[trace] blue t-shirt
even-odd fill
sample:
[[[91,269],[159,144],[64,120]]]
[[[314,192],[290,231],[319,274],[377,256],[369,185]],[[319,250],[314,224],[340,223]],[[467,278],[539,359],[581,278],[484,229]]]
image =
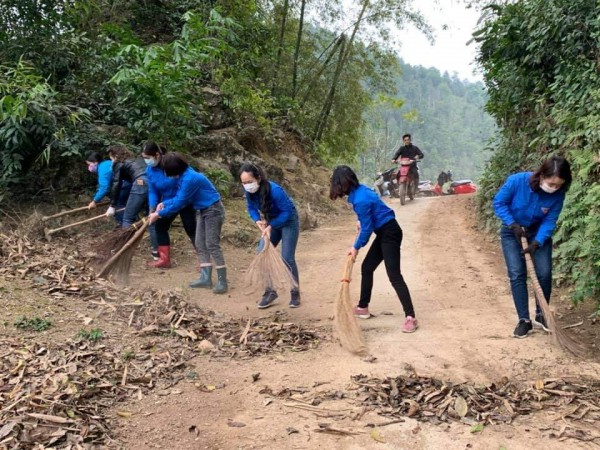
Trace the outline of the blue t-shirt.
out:
[[[273,229],[282,228],[292,216],[296,209],[292,199],[288,195],[283,188],[273,181],[269,181],[271,189],[270,193],[271,203],[271,207],[269,213],[270,218],[269,224]],[[260,220],[260,195],[257,193],[251,194],[246,191],[245,196],[249,215],[255,222]]]
[[[113,172],[112,171],[112,160],[106,160],[99,163],[97,167],[98,187],[93,199],[94,202],[100,202],[103,198],[109,194],[111,189]]]
[[[529,182],[532,172],[523,172],[509,176],[504,184],[493,199],[493,207],[496,214],[506,226],[516,223],[522,226],[537,229],[536,235],[534,239],[542,245],[553,233],[558,218],[563,206],[565,196],[565,192],[561,189],[554,193],[550,194],[541,190],[537,192],[532,190]]]
[[[172,216],[188,205],[192,205],[195,210],[203,210],[220,201],[221,197],[219,193],[211,182],[202,174],[197,172],[189,167],[177,180],[177,194],[172,198],[163,202],[164,208],[158,212],[160,217]]]
[[[358,250],[366,245],[372,233],[380,229],[382,226],[395,219],[394,211],[385,204],[374,191],[361,184],[348,194],[348,202],[352,205],[360,223],[361,230],[354,244],[354,248]]]

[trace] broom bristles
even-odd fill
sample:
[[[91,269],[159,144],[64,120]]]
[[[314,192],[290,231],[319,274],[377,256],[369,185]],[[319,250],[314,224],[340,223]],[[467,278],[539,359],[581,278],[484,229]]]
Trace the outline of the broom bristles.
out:
[[[552,335],[554,343],[565,350],[576,356],[582,356],[585,352],[584,346],[558,326],[553,312],[550,307],[548,301],[545,297],[535,271],[535,267],[530,253],[525,253],[525,259],[527,268],[533,287],[536,300],[546,321],[548,327]],[[527,239],[524,237],[521,238],[523,249],[528,247]]]
[[[98,278],[108,278],[116,282],[124,284],[128,282],[129,275],[132,259],[138,245],[141,241],[144,234],[149,225],[148,221],[144,221],[140,228],[139,228],[118,252],[108,260],[100,270],[98,274]]]
[[[98,266],[102,266],[109,260],[133,237],[143,224],[143,221],[139,221],[127,229],[119,228],[109,232],[99,239],[97,243],[91,248],[95,255],[94,258]]]
[[[265,243],[263,248],[255,257],[248,267],[246,274],[246,279],[247,293],[253,293],[260,289],[288,289],[290,290],[298,288],[298,284],[293,275],[289,267],[275,247],[270,242],[267,236],[264,240]]]
[[[338,337],[342,346],[351,353],[363,356],[367,354],[368,350],[360,327],[354,314],[353,309],[354,305],[352,301],[349,287],[351,275],[354,263],[354,260],[349,256],[344,266],[341,284],[335,303],[334,322]]]

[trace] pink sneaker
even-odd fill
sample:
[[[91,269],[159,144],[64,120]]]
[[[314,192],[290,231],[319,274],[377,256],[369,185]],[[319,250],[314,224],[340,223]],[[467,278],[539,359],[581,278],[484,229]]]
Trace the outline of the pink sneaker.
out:
[[[371,316],[369,312],[368,307],[366,308],[361,308],[357,306],[354,309],[354,313],[355,317],[362,319],[369,319]]]
[[[410,316],[407,316],[405,320],[404,324],[402,328],[402,332],[407,333],[412,333],[416,331],[418,327],[418,325],[417,321],[414,317]]]

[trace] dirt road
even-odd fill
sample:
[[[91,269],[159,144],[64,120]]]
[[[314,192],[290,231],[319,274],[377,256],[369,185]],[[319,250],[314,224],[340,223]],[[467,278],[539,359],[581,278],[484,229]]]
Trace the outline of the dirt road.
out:
[[[351,387],[350,375],[365,374],[381,377],[404,374],[411,366],[417,373],[455,382],[470,380],[479,383],[496,381],[504,377],[524,381],[561,375],[598,376],[599,366],[592,362],[574,362],[569,356],[552,346],[548,335],[540,331],[523,340],[511,338],[515,316],[501,255],[496,244],[484,241],[474,229],[465,197],[418,199],[402,207],[396,201],[392,204],[404,233],[402,249],[402,269],[412,294],[420,327],[416,333],[407,335],[400,332],[403,314],[382,266],[377,272],[371,310],[376,317],[361,322],[374,362],[367,362],[346,353],[334,341],[324,342],[320,349],[298,354],[292,353],[243,361],[221,361],[204,357],[194,360],[198,380],[180,383],[167,395],[153,394],[129,406],[134,417],[122,420],[119,435],[130,449],[162,448],[167,449],[366,449],[534,449],[588,448],[576,441],[560,442],[547,436],[551,431],[560,429],[564,421],[558,413],[542,412],[518,419],[510,425],[487,426],[482,434],[471,434],[469,426],[461,424],[436,426],[409,420],[379,429],[385,443],[374,441],[364,424],[383,421],[371,412],[356,421],[316,417],[312,412],[291,407],[268,393],[287,388],[306,388],[314,394],[338,389],[344,391]],[[227,297],[214,295],[205,291],[191,292],[192,298],[202,306],[234,316],[262,316],[278,309],[288,311],[288,320],[302,322],[309,326],[331,327],[331,315],[346,248],[352,243],[355,217],[349,212],[301,236],[298,254],[303,302],[301,308],[291,311],[287,306],[287,295],[271,310],[261,311],[254,307],[258,296],[247,296],[242,287],[243,272],[252,254],[231,249],[226,253],[233,288]],[[195,273],[189,255],[180,255],[180,267],[151,278],[150,282],[165,287],[184,287]],[[313,432],[323,422],[360,433],[352,436],[339,436]],[[359,267],[357,263],[351,290],[358,297]],[[217,386],[212,392],[200,392],[193,382]],[[136,275],[133,282],[149,282],[148,272]],[[256,382],[251,375],[261,373]],[[327,409],[329,402],[319,405]]]

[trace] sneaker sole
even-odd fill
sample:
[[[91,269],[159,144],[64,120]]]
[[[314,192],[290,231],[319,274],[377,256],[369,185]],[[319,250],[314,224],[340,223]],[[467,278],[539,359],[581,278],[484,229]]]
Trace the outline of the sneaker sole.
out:
[[[532,321],[532,322],[535,327],[540,328],[547,332],[548,332],[552,331],[547,327],[542,324],[542,323],[535,320]]]
[[[289,307],[292,308],[299,308],[300,306],[300,304],[296,305],[291,305],[290,303]]]
[[[513,337],[518,339],[522,339],[528,337],[532,332],[532,330],[531,330],[527,332],[527,334],[520,336],[517,335],[513,333]]]
[[[266,309],[272,306],[276,303],[276,300],[275,300],[270,303],[266,305],[257,305],[257,308],[260,309]]]
[[[418,327],[416,327],[412,330],[408,330],[402,329],[402,332],[405,333],[415,333],[413,332],[417,331]]]
[[[369,315],[355,315],[356,318],[366,320],[372,317],[370,313]]]

